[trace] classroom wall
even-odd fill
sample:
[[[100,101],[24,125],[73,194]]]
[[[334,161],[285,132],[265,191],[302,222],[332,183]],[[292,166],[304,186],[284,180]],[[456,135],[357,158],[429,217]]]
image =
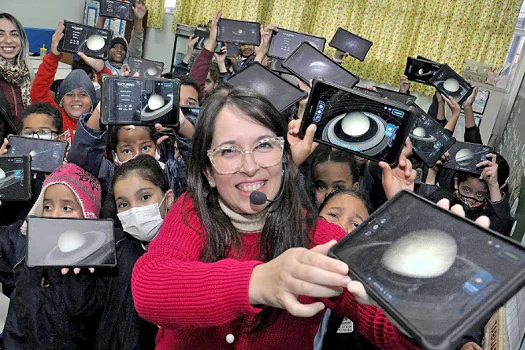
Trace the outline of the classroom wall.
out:
[[[510,174],[509,183],[511,192],[510,205],[515,204],[515,200],[518,199],[515,219],[517,220],[516,226],[514,231],[513,238],[521,241],[525,232],[525,136],[525,79],[523,79],[513,106],[511,110],[507,124],[505,128],[500,146],[500,152],[508,162],[510,167]]]
[[[82,24],[84,12],[85,2],[81,0],[0,0],[2,11],[6,11],[12,14],[21,22],[24,27],[42,28],[49,29],[56,29],[59,19],[65,19]]]
[[[165,68],[169,68],[171,64],[173,46],[175,39],[175,34],[172,32],[173,14],[164,14],[164,21],[162,30],[150,28],[146,29],[144,48],[144,58],[164,62]]]

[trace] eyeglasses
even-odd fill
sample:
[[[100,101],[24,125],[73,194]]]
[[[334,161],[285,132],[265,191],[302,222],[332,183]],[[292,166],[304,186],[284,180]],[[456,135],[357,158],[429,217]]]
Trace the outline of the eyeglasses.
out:
[[[265,168],[271,167],[280,163],[282,159],[284,147],[284,137],[276,137],[263,139],[254,144],[250,149],[242,150],[233,145],[227,145],[212,149],[207,151],[207,154],[215,170],[220,174],[232,174],[238,172],[241,168],[243,164],[243,154],[251,154],[258,167]]]
[[[21,136],[31,138],[50,139],[54,139],[58,137],[59,133],[46,128],[43,128],[36,132],[29,129],[25,130],[22,131]]]

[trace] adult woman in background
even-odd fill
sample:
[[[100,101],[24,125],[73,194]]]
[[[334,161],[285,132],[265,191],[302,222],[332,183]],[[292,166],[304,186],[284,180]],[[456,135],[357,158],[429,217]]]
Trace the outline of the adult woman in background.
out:
[[[18,120],[24,108],[30,104],[31,100],[30,91],[32,82],[34,75],[29,58],[29,45],[27,36],[20,22],[14,17],[7,13],[0,13],[0,141],[9,134],[13,134],[17,133]]]
[[[351,292],[364,302],[366,294],[361,283],[349,280],[347,265],[327,256],[328,249],[347,232],[324,220],[314,220],[313,213],[301,205],[297,183],[297,165],[311,152],[315,126],[310,126],[303,141],[299,141],[293,131],[287,136],[286,121],[265,98],[245,90],[233,90],[226,94],[215,94],[208,100],[199,117],[189,160],[188,193],[179,198],[167,215],[160,233],[135,265],[132,281],[135,306],[142,317],[161,327],[157,337],[157,349],[201,349],[234,347],[240,349],[310,349],[326,306],[352,319],[361,333],[383,349],[409,349],[418,348],[388,320],[379,308],[359,303]],[[403,157],[400,163],[401,183],[413,178],[410,163]],[[255,191],[260,192],[257,200],[250,194]]]

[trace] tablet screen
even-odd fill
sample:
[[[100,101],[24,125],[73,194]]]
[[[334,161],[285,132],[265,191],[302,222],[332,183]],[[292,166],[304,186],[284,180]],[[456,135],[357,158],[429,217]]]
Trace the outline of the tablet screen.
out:
[[[179,88],[180,82],[177,80],[135,78],[112,76],[104,78],[101,106],[101,118],[103,123],[110,124],[118,124],[153,125],[157,123],[164,125],[178,125],[179,119]]]
[[[59,41],[58,50],[62,52],[68,52],[73,53],[82,52],[88,56],[101,59],[108,59],[111,41],[112,39],[112,32],[109,30],[101,29],[81,24],[64,21],[64,37]]]
[[[469,83],[465,80],[451,68],[448,65],[444,64],[436,73],[431,79],[430,82],[441,92],[446,96],[452,98],[461,105],[470,95],[472,92],[472,88]]]
[[[373,43],[370,41],[345,30],[339,27],[329,44],[329,46],[333,47],[342,52],[347,53],[353,57],[363,61],[365,58]]]
[[[331,253],[348,264],[351,273],[364,283],[370,295],[406,330],[429,349],[454,349],[463,335],[467,335],[490,317],[497,307],[501,305],[525,283],[525,249],[517,244],[433,204],[410,192],[402,191],[373,214],[350,234],[331,249]]]
[[[320,51],[324,51],[326,39],[324,38],[296,32],[279,28],[279,31],[275,33],[272,37],[268,53],[268,56],[281,59],[285,59],[304,42],[308,42]]]
[[[409,135],[412,143],[413,152],[423,160],[428,167],[433,167],[435,164],[441,157],[456,141],[450,134],[450,133],[418,107],[416,107],[418,114],[418,120],[415,126],[411,131]]]
[[[451,159],[442,164],[446,168],[477,174],[482,174],[483,168],[476,167],[477,164],[488,159],[486,155],[493,152],[493,148],[489,146],[478,144],[462,142],[457,141],[448,151]]]
[[[260,44],[260,23],[254,22],[239,21],[230,19],[221,18],[218,23],[217,33],[217,41],[221,41],[229,43],[249,44],[259,46]]]
[[[283,111],[300,100],[307,97],[307,94],[284,79],[273,73],[256,62],[228,80],[228,84],[235,87],[242,87],[254,90],[264,96],[281,112]]]
[[[440,64],[425,60],[421,59],[411,58],[413,57],[407,57],[407,63],[405,69],[404,75],[406,75],[409,80],[425,84],[430,84],[430,80],[435,73],[441,68]]]
[[[28,155],[23,156],[21,155],[10,155],[8,156],[4,155],[0,157],[0,200],[4,201],[13,200],[29,200],[31,197],[31,186],[30,163],[30,159]]]
[[[31,156],[31,170],[36,171],[50,173],[54,171],[58,167],[63,164],[67,147],[67,142],[30,138],[18,136],[11,136],[8,138],[9,142],[9,154],[18,155],[22,155],[26,154]]]
[[[27,236],[28,240],[27,253],[27,265],[31,267],[35,266],[78,267],[116,266],[115,243],[112,220],[94,219],[48,218],[28,216],[27,221]]]
[[[307,82],[316,78],[321,78],[350,88],[359,82],[359,78],[348,71],[340,65],[334,62],[321,52],[317,50],[308,43],[304,42],[283,62],[283,66],[289,70],[304,81]]]
[[[320,81],[315,81],[301,126],[301,132],[303,136],[308,126],[313,122],[318,126],[315,135],[316,140],[340,149],[350,151],[376,161],[385,161],[390,164],[395,164],[414,121],[415,116],[409,107],[365,94],[357,91],[336,86]]]

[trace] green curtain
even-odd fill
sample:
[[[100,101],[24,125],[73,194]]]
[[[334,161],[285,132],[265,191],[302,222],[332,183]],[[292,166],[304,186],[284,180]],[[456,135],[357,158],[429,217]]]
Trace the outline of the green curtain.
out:
[[[374,44],[363,63],[348,57],[342,64],[352,72],[364,79],[396,86],[406,64],[406,57],[420,55],[439,62],[445,62],[458,72],[462,72],[465,59],[469,59],[486,63],[496,66],[501,66],[506,56],[522,0],[350,0],[346,1],[334,0],[213,0],[177,0],[174,16],[174,31],[177,23],[191,25],[206,24],[218,8],[222,10],[222,17],[261,22],[265,24],[274,23],[283,28],[309,33],[327,38],[327,44],[339,26],[371,40]],[[413,90],[429,94],[434,90],[419,84],[413,84]],[[333,49],[327,46],[325,52],[332,56]]]

